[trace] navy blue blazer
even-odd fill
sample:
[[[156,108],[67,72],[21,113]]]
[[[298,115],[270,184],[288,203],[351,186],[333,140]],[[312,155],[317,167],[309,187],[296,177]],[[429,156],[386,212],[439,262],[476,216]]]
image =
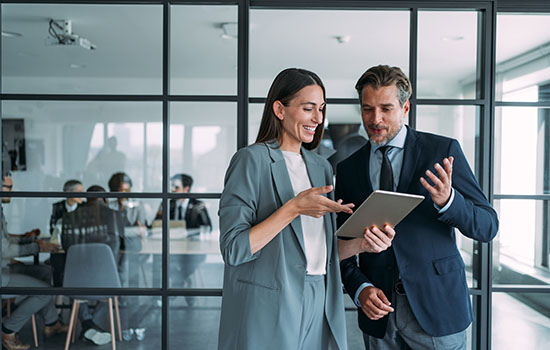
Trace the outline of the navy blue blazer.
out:
[[[425,195],[425,200],[400,223],[395,228],[396,234],[391,248],[379,254],[361,253],[358,260],[352,257],[341,262],[341,272],[344,285],[352,299],[360,285],[368,281],[378,288],[391,300],[395,281],[400,275],[412,310],[421,327],[431,336],[442,336],[452,334],[466,329],[473,319],[463,260],[456,245],[455,227],[466,236],[479,241],[487,242],[494,238],[498,230],[498,219],[496,213],[487,200],[470,168],[458,142],[454,139],[408,129],[404,150],[404,157],[397,192]],[[349,203],[361,204],[373,190],[370,180],[369,171],[370,142],[338,165],[337,170],[335,197]],[[439,215],[429,194],[419,181],[428,168],[435,173],[434,164],[450,156],[454,157],[452,183],[455,193],[454,201],[445,213]],[[359,326],[364,333],[380,338],[384,338],[388,317],[373,322],[358,308]],[[337,221],[338,227],[348,218],[349,214],[338,214]]]

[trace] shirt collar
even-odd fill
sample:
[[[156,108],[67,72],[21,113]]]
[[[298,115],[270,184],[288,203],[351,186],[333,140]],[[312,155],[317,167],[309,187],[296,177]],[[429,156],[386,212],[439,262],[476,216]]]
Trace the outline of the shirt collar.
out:
[[[389,142],[385,145],[401,149],[404,148],[406,137],[408,132],[407,127],[403,125],[400,130],[394,138]],[[377,151],[376,150],[382,146],[375,145],[371,143],[371,149],[373,153]]]
[[[76,203],[72,205],[69,205],[65,200],[65,206],[68,212],[72,212],[72,211],[76,210],[76,209],[78,205],[78,203]]]

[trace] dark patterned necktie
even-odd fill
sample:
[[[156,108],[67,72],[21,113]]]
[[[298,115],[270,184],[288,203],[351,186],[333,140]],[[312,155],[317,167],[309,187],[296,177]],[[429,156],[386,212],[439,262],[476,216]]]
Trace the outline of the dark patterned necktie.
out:
[[[392,146],[385,146],[378,148],[382,154],[382,163],[380,173],[379,190],[394,191],[394,181],[392,168],[391,163],[388,157],[388,153]]]

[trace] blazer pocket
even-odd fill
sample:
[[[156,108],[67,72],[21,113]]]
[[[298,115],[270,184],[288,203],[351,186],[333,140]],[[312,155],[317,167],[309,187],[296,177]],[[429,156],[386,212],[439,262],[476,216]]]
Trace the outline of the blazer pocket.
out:
[[[437,274],[440,275],[446,274],[453,271],[457,270],[464,269],[465,265],[460,255],[451,256],[434,260],[433,259],[433,264]]]
[[[237,282],[249,285],[258,287],[263,288],[274,291],[279,290],[276,287],[263,284],[252,281],[245,280],[241,279],[237,279]]]

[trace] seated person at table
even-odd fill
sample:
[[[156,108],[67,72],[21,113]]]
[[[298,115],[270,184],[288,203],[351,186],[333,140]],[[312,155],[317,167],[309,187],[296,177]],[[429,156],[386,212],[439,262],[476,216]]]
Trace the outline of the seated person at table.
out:
[[[146,226],[145,212],[139,202],[135,200],[126,198],[117,198],[110,201],[108,204],[111,209],[117,210],[126,213],[126,221],[125,226],[137,226],[143,228]],[[125,172],[120,172],[112,175],[108,183],[110,192],[124,192],[128,193],[131,192],[132,182],[131,178]]]
[[[136,253],[142,250],[141,238],[146,232],[146,222],[144,209],[137,200],[125,198],[115,198],[108,202],[109,208],[122,212],[124,219],[124,231],[120,238],[120,252],[118,261],[119,267],[119,272],[121,276],[121,282],[126,286],[139,287],[139,280],[138,267],[140,263],[137,254],[126,254],[129,253]],[[108,183],[110,192],[123,192],[127,193],[131,192],[132,182],[131,178],[125,172],[119,172],[112,175]]]
[[[78,197],[68,197],[67,199],[57,202],[52,205],[52,212],[50,220],[50,234],[52,234],[58,221],[65,213],[74,211],[82,202],[82,198]],[[81,182],[77,180],[68,180],[63,187],[63,192],[83,192],[84,190],[83,186]]]
[[[59,245],[35,238],[41,231],[37,229],[23,235],[12,235],[7,232],[7,225],[2,206],[1,213],[0,234],[2,241],[2,287],[50,287],[51,272],[46,266],[38,265],[27,265],[19,263],[11,264],[11,258],[38,254],[38,252],[52,252],[59,249]],[[43,317],[45,325],[44,332],[46,338],[67,331],[68,327],[59,321],[52,296],[44,295],[35,295],[31,296],[21,296],[16,309],[11,315],[2,321],[2,343],[3,349],[12,350],[20,350],[29,349],[30,345],[24,343],[18,338],[17,334],[33,314],[37,313]],[[12,190],[13,182],[9,173],[2,176],[2,191],[8,192]],[[2,197],[2,205],[10,203],[11,197]]]
[[[187,230],[194,229],[198,229],[202,226],[207,226],[210,231],[212,228],[211,220],[203,202],[192,198],[182,198],[169,201],[169,220],[179,220],[184,222]],[[188,287],[192,286],[192,275],[196,269],[207,257],[203,254],[190,254],[186,255],[171,255],[171,268],[170,275],[172,279],[172,287],[178,287],[177,283],[183,281],[183,287]],[[193,182],[193,178],[186,174],[177,174],[171,177],[171,189],[173,193],[189,193]],[[156,219],[162,220],[162,206],[161,204]],[[192,303],[192,298],[187,298],[188,303]]]

